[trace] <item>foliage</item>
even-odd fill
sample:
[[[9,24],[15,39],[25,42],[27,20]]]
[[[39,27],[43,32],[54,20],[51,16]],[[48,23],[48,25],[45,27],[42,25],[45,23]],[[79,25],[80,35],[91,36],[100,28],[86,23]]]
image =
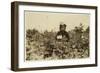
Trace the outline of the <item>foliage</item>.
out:
[[[85,58],[89,57],[89,26],[87,29],[83,30],[83,26],[81,23],[79,27],[76,27],[72,30],[68,32],[70,37],[70,38],[69,42],[63,42],[65,41],[60,42],[56,41],[55,38],[57,32],[50,31],[52,32],[47,31],[47,30],[42,33],[41,34],[38,30],[34,29],[30,29],[26,31],[26,45],[25,43],[26,51],[26,60],[45,60],[60,59],[66,59],[81,58]]]

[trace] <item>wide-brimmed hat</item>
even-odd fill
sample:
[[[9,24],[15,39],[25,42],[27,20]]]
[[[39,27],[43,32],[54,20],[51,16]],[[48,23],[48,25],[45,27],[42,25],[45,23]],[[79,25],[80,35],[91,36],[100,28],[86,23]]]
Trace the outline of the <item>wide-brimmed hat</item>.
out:
[[[60,24],[60,28],[65,27],[65,29],[67,25],[65,24]]]

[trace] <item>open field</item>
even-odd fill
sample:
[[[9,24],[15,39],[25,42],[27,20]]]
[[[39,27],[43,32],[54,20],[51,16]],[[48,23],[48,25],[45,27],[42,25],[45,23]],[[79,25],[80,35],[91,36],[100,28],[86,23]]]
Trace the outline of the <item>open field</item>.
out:
[[[72,30],[68,31],[70,38],[71,39],[67,42],[61,41],[63,42],[59,42],[55,40],[55,38],[56,34],[58,33],[53,31],[49,32],[47,30],[41,33],[38,30],[34,29],[28,29],[26,32],[25,46],[26,50],[26,55],[25,59],[28,61],[35,60],[47,60],[62,59],[73,59],[77,58],[79,59],[84,58],[88,58],[89,56],[89,49],[90,51],[89,44],[89,26],[87,29],[83,30],[83,27],[79,27],[81,26],[77,27]]]

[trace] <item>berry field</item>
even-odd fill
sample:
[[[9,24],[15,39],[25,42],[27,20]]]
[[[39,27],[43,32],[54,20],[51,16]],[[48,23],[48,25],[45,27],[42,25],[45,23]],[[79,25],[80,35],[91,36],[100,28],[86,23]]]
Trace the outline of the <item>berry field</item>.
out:
[[[89,46],[89,27],[86,28],[88,29],[83,29],[83,27],[81,26],[77,27],[76,27],[72,30],[68,31],[68,32],[70,39],[68,42],[63,41],[59,42],[55,40],[55,35],[56,37],[57,32],[51,31],[50,32],[46,30],[46,31],[40,33],[38,30],[34,29],[30,29],[26,30],[25,45],[26,51],[25,49],[26,53],[25,51],[26,57],[24,58],[28,61],[37,60],[48,60],[63,59],[73,59],[77,58],[79,59],[84,58],[88,58],[89,56],[89,49],[90,51]]]

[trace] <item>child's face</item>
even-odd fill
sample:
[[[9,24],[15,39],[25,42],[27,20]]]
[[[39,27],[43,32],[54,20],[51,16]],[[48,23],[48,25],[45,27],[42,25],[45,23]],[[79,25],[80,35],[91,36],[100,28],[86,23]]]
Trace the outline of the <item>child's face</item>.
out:
[[[65,31],[66,27],[65,28],[64,26],[60,28],[60,31]]]

